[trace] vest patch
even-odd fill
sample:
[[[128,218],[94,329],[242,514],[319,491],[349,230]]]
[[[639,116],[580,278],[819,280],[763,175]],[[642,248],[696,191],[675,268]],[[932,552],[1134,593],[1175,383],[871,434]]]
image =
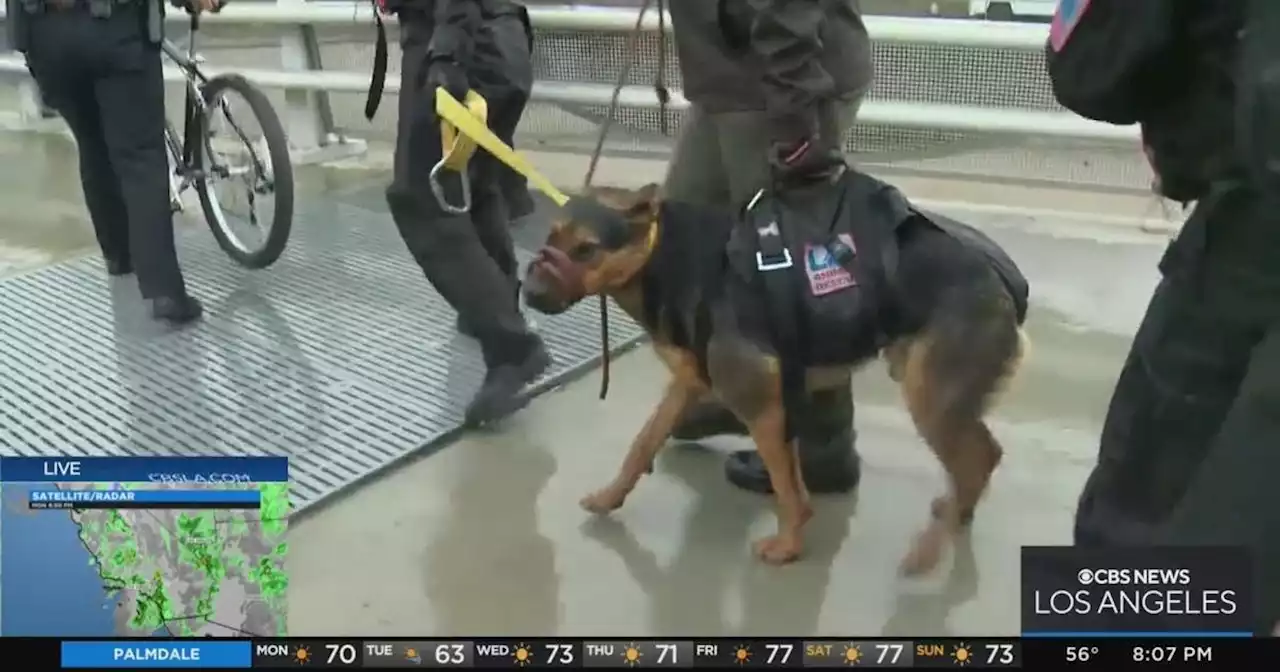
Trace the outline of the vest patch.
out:
[[[805,269],[811,291],[814,296],[822,296],[855,286],[857,282],[850,271],[841,265],[840,261],[833,255],[827,245],[819,245],[805,244]],[[852,236],[846,233],[842,233],[837,236],[850,250],[856,250]]]
[[[1091,0],[1061,0],[1050,25],[1050,45],[1055,52],[1061,51],[1078,23],[1081,17],[1088,7]]]

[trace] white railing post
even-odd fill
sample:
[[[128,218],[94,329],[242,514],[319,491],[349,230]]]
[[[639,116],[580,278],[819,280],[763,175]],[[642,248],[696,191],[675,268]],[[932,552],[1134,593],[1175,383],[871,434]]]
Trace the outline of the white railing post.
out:
[[[326,138],[313,92],[301,89],[285,88],[285,109],[279,111],[293,150],[305,155],[324,145]],[[280,58],[283,71],[290,72],[304,72],[310,70],[306,46],[300,30],[284,31],[280,38]],[[305,12],[307,0],[276,0],[277,5],[284,11]]]
[[[299,88],[285,88],[285,105],[280,114],[290,141],[291,153],[295,164],[325,162],[365,152],[366,147],[363,141],[343,137],[335,130],[331,111],[328,105],[327,91]],[[319,47],[316,42],[314,28],[309,24],[300,21],[296,28],[284,31],[280,39],[280,56],[282,68],[285,72],[308,72],[319,69]],[[306,16],[308,5],[307,0],[275,0],[281,11]]]

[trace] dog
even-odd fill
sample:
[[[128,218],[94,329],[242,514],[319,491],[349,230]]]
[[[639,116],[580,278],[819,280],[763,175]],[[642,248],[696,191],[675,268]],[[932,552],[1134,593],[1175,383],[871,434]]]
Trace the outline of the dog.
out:
[[[608,296],[648,331],[654,350],[672,374],[660,400],[631,446],[617,475],[609,484],[581,499],[583,509],[601,515],[619,508],[651,465],[681,416],[694,403],[712,396],[743,421],[768,472],[776,498],[777,534],[755,541],[754,552],[768,564],[785,564],[801,556],[804,524],[813,516],[792,441],[788,440],[782,377],[784,362],[766,341],[741,329],[744,304],[722,289],[730,271],[725,246],[738,219],[733,212],[662,200],[657,184],[635,190],[599,187],[572,199],[554,219],[544,246],[528,267],[522,292],[528,306],[545,314],[559,314],[589,295]],[[894,230],[898,251],[891,307],[896,318],[873,346],[861,348],[846,361],[802,369],[808,390],[849,384],[850,373],[883,355],[917,432],[946,469],[949,491],[932,502],[932,518],[915,538],[899,569],[903,575],[919,575],[934,569],[951,541],[969,522],[1004,452],[983,418],[1019,367],[1028,343],[1022,330],[1026,297],[1018,298],[985,251],[917,216]]]

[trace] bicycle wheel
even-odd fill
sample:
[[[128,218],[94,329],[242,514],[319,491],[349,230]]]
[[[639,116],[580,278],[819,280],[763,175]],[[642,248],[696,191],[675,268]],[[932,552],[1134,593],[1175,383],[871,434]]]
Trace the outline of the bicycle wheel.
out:
[[[210,79],[202,90],[207,106],[200,120],[202,139],[198,164],[204,167],[203,174],[194,184],[207,222],[220,247],[237,263],[251,269],[265,268],[277,260],[286,246],[291,229],[294,204],[294,182],[286,135],[279,119],[266,96],[244,78],[237,75],[223,75]],[[221,196],[211,187],[223,182],[244,195],[249,210],[241,215],[229,211],[227,199]],[[275,202],[266,208],[272,220],[265,227],[256,209],[259,201],[268,197]],[[246,129],[248,121],[255,121],[261,132],[261,141],[255,141],[248,136]],[[233,110],[229,101],[232,94],[244,99],[248,110]],[[228,163],[235,159],[243,160],[246,165],[235,168]],[[229,159],[219,158],[220,150],[232,150]],[[246,225],[241,232],[239,224]]]

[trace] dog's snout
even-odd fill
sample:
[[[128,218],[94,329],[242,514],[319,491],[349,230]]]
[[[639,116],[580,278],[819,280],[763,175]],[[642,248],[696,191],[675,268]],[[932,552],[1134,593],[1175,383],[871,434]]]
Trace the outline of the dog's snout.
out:
[[[527,306],[541,313],[552,315],[561,313],[568,309],[568,304],[551,289],[542,273],[537,272],[536,267],[531,265],[522,288],[523,297]]]

